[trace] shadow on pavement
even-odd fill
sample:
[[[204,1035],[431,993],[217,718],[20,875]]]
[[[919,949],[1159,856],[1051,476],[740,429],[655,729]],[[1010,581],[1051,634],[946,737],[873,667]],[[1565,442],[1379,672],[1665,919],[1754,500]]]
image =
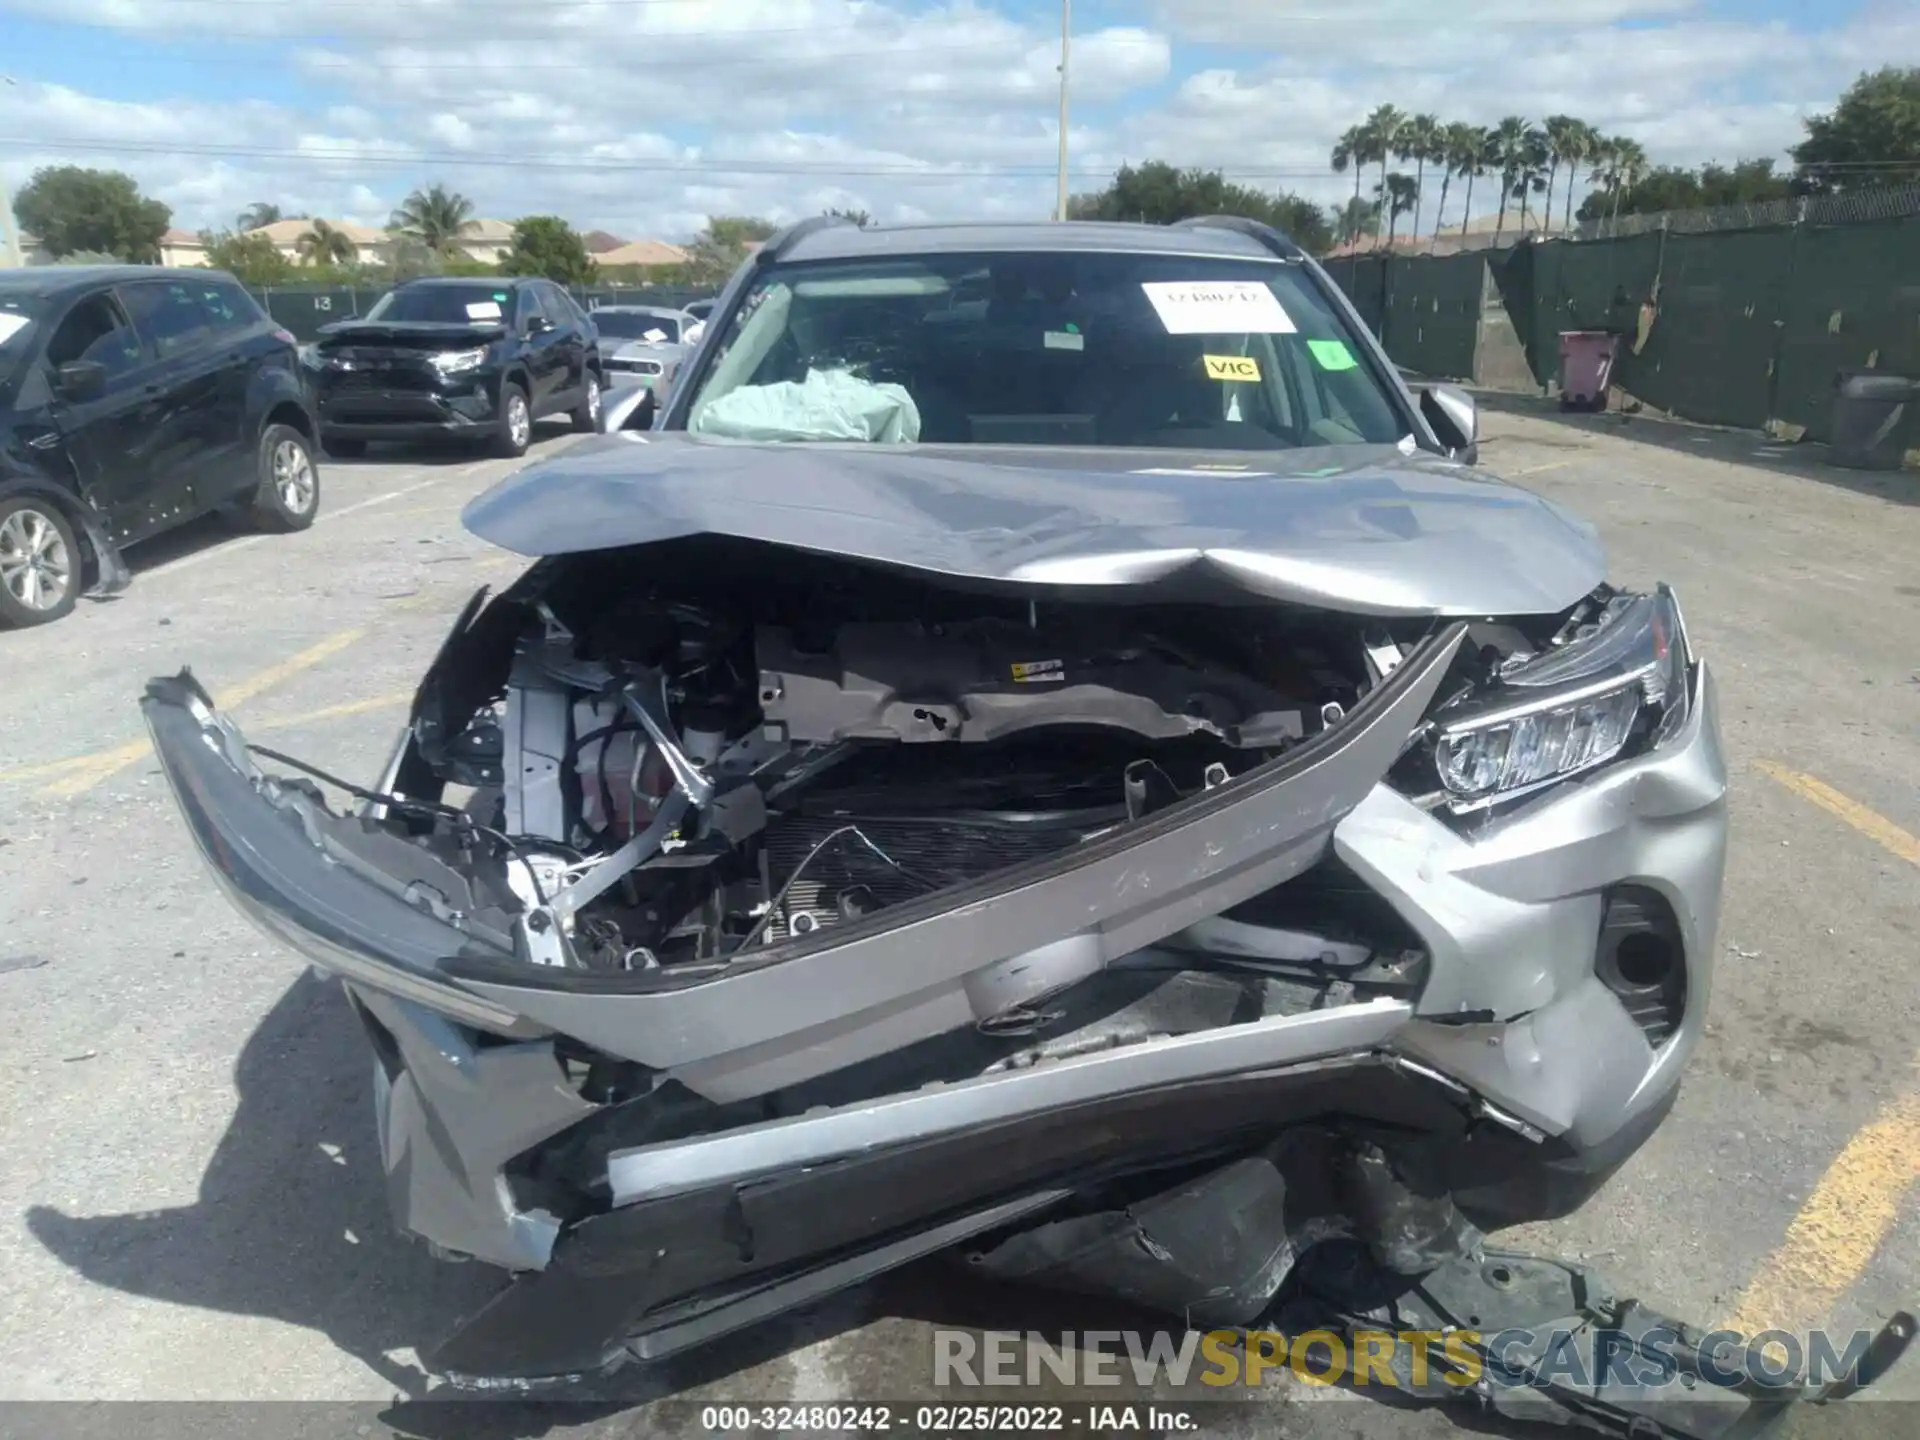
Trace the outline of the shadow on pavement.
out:
[[[239,1104],[189,1206],[114,1216],[74,1217],[47,1206],[28,1209],[26,1226],[51,1254],[92,1283],[171,1304],[268,1319],[319,1332],[395,1388],[396,1402],[378,1410],[380,1424],[421,1440],[522,1440],[573,1432],[605,1437],[704,1435],[703,1406],[880,1401],[902,1404],[985,1402],[1127,1405],[1157,1398],[1133,1383],[1119,1332],[1175,1330],[1166,1319],[1112,1303],[995,1284],[939,1257],[676,1358],[529,1394],[466,1395],[432,1388],[406,1352],[439,1339],[504,1282],[496,1269],[439,1262],[391,1226],[375,1153],[370,1054],[335,984],[306,972],[287,990],[243,1048],[233,1073]],[[1012,1391],[935,1387],[933,1332],[937,1328],[1060,1333],[1107,1331],[1121,1385]],[[1321,1413],[1376,1433],[1444,1437],[1450,1428],[1432,1408],[1407,1409],[1397,1394],[1366,1392],[1363,1409]],[[1240,1407],[1255,1424],[1246,1434],[1271,1434],[1279,1394]],[[1488,1420],[1488,1433],[1515,1436],[1566,1433]],[[1177,1408],[1200,1388],[1190,1383],[1180,1394],[1156,1397]],[[805,1357],[823,1345],[833,1353],[824,1360]]]
[[[370,1052],[335,983],[318,981],[309,970],[287,991],[246,1044],[235,1067],[238,1106],[189,1206],[116,1216],[72,1217],[46,1206],[28,1209],[25,1224],[50,1253],[91,1282],[136,1295],[219,1312],[259,1316],[319,1331],[405,1394],[424,1393],[424,1379],[411,1364],[386,1353],[437,1338],[500,1284],[498,1271],[443,1264],[393,1229],[380,1179],[372,1114]]]
[[[1870,471],[1849,469],[1824,463],[1828,447],[1820,442],[1779,443],[1756,431],[1720,429],[1643,414],[1562,412],[1555,401],[1528,394],[1479,390],[1474,396],[1484,411],[1555,422],[1570,431],[1654,446],[1671,452],[1746,467],[1774,471],[1903,504],[1920,504],[1920,475],[1910,471]],[[1498,436],[1482,451],[1490,470],[1499,471]]]

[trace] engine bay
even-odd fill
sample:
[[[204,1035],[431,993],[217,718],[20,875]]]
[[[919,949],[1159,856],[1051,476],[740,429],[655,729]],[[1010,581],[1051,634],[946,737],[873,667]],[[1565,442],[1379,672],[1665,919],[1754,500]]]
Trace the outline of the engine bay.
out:
[[[816,933],[1024,862],[1045,859],[1223,784],[1335,725],[1403,651],[1384,631],[1362,644],[1351,618],[1180,600],[1124,605],[946,588],[923,578],[814,562],[798,552],[714,553],[681,547],[668,563],[636,568],[622,551],[541,563],[507,593],[471,610],[422,685],[408,795],[443,793],[492,844],[475,863],[503,921],[551,910],[559,930],[519,934],[529,960],[610,970],[715,962]],[[447,838],[459,825],[408,817],[409,828]]]

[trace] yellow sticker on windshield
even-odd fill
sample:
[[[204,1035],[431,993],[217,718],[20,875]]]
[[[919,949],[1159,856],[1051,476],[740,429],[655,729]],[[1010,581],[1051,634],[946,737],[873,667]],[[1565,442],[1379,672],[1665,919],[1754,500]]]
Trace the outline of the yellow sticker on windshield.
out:
[[[1257,360],[1248,357],[1203,355],[1207,378],[1220,381],[1257,381],[1261,378]]]

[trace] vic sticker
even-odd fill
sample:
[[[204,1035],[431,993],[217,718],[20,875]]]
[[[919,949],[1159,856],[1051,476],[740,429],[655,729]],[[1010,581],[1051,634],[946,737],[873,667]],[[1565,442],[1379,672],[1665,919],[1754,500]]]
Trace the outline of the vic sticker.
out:
[[[1142,287],[1168,334],[1228,335],[1254,333],[1294,333],[1296,327],[1271,290],[1264,283],[1249,281],[1215,282],[1143,282]]]
[[[1250,357],[1204,355],[1203,359],[1207,378],[1218,381],[1259,381],[1260,371],[1256,360]]]

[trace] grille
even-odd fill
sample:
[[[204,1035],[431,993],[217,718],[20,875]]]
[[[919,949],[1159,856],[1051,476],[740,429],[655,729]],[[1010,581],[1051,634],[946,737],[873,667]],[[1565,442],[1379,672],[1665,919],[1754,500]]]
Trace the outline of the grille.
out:
[[[840,828],[853,825],[898,865],[890,865],[851,832],[829,842],[789,890],[780,915],[770,924],[769,934],[785,938],[802,913],[811,921],[799,921],[799,932],[830,926],[852,916],[908,901],[920,895],[1059,852],[1076,843],[1089,828],[1069,823],[1026,823],[995,819],[836,816],[795,816],[770,825],[763,837],[775,890],[785,884],[811,850]]]

